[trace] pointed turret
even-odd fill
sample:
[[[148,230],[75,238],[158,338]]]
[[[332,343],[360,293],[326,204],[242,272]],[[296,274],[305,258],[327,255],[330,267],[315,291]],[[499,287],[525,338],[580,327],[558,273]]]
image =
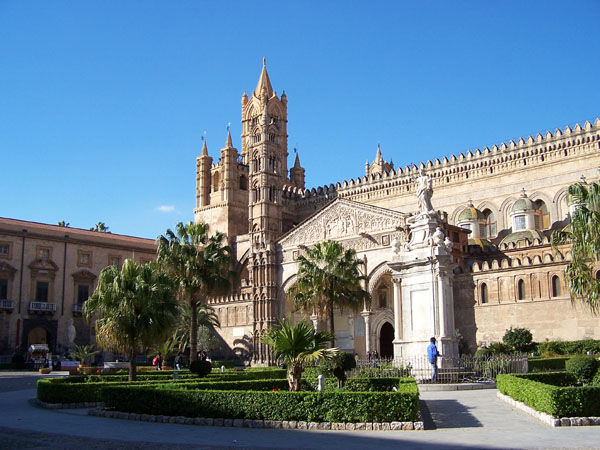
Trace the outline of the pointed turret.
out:
[[[380,143],[379,145],[378,143],[376,157],[374,163],[382,164],[383,160],[380,147]]]
[[[203,143],[203,145],[201,153],[201,156],[205,157],[206,155],[206,157],[210,156],[208,154],[206,141],[204,138]]]
[[[290,181],[298,187],[298,188],[303,189],[305,188],[305,169],[300,165],[299,156],[295,148],[294,150],[296,153],[294,165],[290,170]]]
[[[263,65],[262,70],[255,92],[256,96],[261,96],[265,91],[268,99],[270,97],[273,95],[273,91],[266,67],[266,58],[263,58]]]
[[[226,148],[233,148],[231,134],[229,128],[228,130],[226,144]]]
[[[242,106],[242,107],[246,105],[248,101],[248,97],[245,91],[242,96],[241,102]]]

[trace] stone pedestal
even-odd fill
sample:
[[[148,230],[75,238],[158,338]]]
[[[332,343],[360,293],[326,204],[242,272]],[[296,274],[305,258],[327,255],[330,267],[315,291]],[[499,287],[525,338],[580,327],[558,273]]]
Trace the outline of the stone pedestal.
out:
[[[431,337],[436,337],[439,352],[445,357],[458,357],[458,348],[454,335],[453,270],[455,266],[451,254],[452,243],[444,236],[435,215],[421,214],[408,220],[411,232],[411,241],[401,246],[394,242],[392,246],[396,255],[388,265],[392,269],[394,281],[397,287],[394,291],[394,310],[396,326],[394,344],[394,358],[409,358],[424,357]],[[442,367],[445,365],[442,357]]]

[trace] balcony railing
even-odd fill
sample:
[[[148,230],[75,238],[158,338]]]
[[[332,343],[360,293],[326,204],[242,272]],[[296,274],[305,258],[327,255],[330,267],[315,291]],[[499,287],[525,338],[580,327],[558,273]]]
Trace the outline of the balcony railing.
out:
[[[56,311],[56,304],[54,303],[42,302],[35,302],[33,301],[29,303],[28,309],[30,312],[53,313]]]
[[[72,313],[75,315],[81,315],[83,311],[83,304],[73,304],[72,307]]]
[[[11,300],[4,299],[0,300],[0,310],[8,311],[12,311],[14,308],[14,304],[12,300]]]

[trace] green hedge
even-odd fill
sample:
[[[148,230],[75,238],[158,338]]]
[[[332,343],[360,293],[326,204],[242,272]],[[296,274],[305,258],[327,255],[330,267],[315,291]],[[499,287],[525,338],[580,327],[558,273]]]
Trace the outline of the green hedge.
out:
[[[529,371],[533,372],[537,372],[555,370],[565,370],[565,362],[569,359],[568,355],[567,357],[538,358],[528,358]]]
[[[548,354],[563,355],[585,354],[590,351],[593,354],[600,354],[600,340],[588,339],[583,340],[573,341],[548,341],[537,344],[536,353],[544,355]]]
[[[380,422],[416,420],[419,407],[419,396],[416,382],[400,383],[399,392],[286,392],[202,390],[159,389],[146,386],[102,386],[102,396],[107,406],[120,411],[143,414],[174,415],[198,417],[311,421],[322,422]]]
[[[497,376],[497,387],[500,392],[526,404],[539,411],[547,413],[555,417],[567,417],[600,416],[600,387],[595,386],[569,387],[564,386],[567,381],[568,374],[557,374],[503,374]],[[557,385],[547,384],[554,380],[564,385]]]

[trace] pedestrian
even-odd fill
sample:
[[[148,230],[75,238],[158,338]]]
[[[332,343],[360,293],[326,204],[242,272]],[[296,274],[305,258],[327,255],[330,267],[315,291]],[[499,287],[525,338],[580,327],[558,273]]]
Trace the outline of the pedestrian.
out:
[[[371,352],[369,351],[366,356],[367,357],[367,361],[370,362],[371,360]]]
[[[427,349],[428,360],[432,367],[432,372],[431,383],[435,383],[437,379],[437,358],[443,356],[439,352],[436,346],[436,341],[435,337],[430,337],[430,343]]]
[[[178,353],[175,357],[174,361],[175,367],[177,370],[181,370],[182,366],[182,354],[183,353],[179,352]]]
[[[155,370],[160,371],[158,370],[162,370],[162,357],[160,352],[158,352],[156,356],[154,358],[152,362],[153,366],[155,366]]]

